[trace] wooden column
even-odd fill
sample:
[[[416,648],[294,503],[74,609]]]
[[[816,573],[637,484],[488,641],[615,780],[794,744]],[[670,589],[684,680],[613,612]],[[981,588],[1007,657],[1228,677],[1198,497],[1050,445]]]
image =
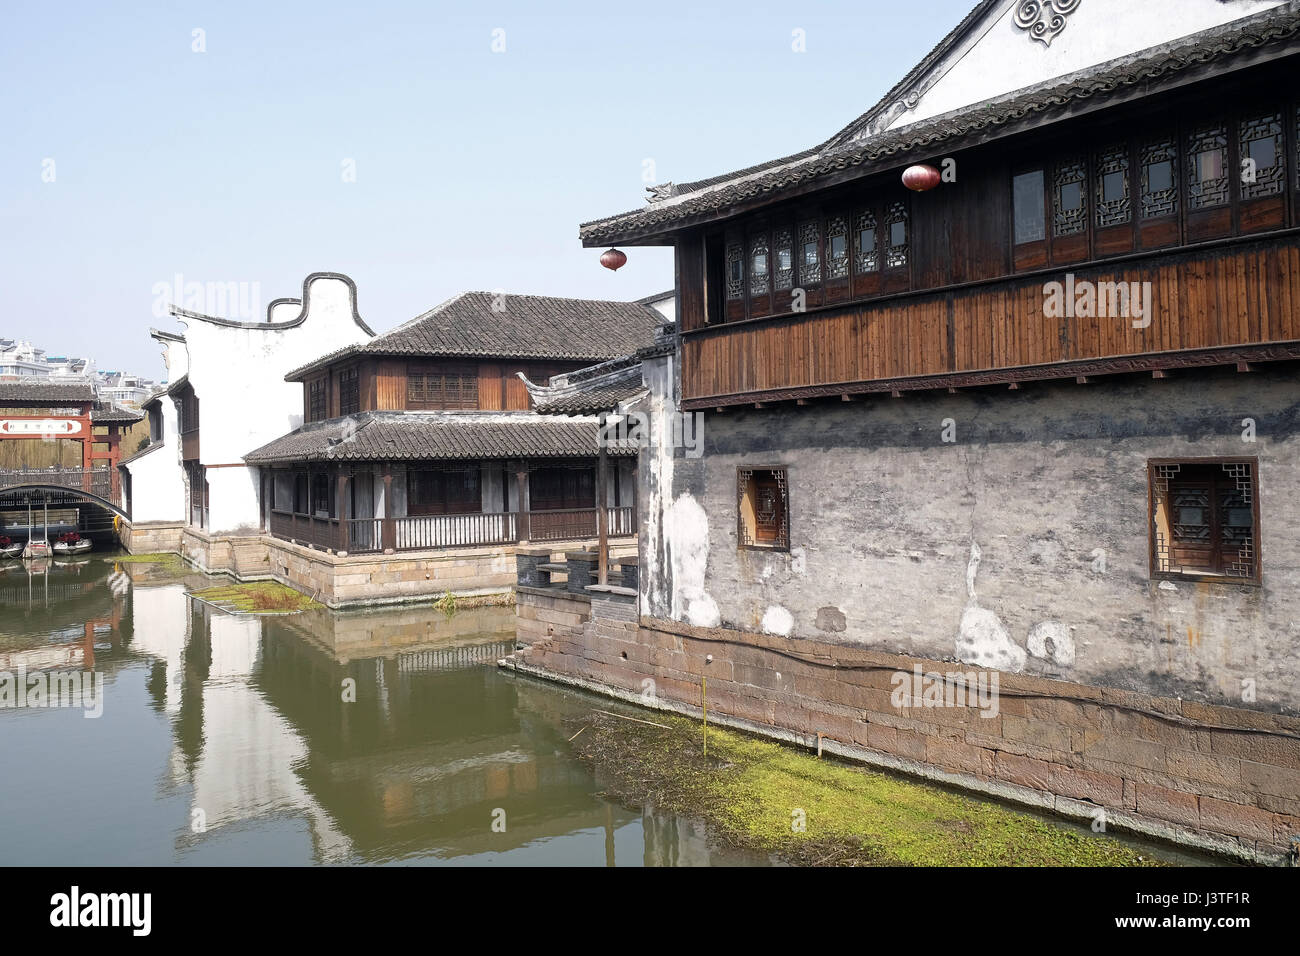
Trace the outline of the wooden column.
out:
[[[349,548],[347,517],[349,517],[348,510],[348,493],[350,482],[350,478],[341,467],[336,477],[336,514],[338,522],[338,530],[336,551],[345,551]]]
[[[384,507],[382,526],[382,548],[385,553],[393,553],[396,549],[396,533],[395,519],[393,515],[392,484],[393,479],[391,463],[385,462],[383,471]]]
[[[528,470],[526,464],[519,464],[516,473],[518,502],[517,523],[517,533],[520,543],[528,542],[530,535],[529,511],[526,506],[527,502],[527,480]]]
[[[608,458],[603,437],[605,430],[606,413],[602,412],[599,417],[598,436],[598,459],[596,481],[597,527],[598,535],[598,574],[597,583],[603,586],[608,584],[608,516],[607,497],[608,475]]]

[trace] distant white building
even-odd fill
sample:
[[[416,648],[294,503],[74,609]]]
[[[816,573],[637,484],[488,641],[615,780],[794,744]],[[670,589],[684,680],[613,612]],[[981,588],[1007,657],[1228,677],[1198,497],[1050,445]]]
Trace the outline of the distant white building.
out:
[[[48,378],[51,373],[46,362],[44,350],[34,347],[30,342],[0,337],[0,378]]]

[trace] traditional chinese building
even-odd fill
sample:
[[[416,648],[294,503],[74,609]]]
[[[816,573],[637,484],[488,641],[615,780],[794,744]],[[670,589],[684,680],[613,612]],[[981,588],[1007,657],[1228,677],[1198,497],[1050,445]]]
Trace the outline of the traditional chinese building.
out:
[[[260,474],[265,526],[273,538],[309,549],[317,563],[370,555],[391,556],[382,568],[350,569],[358,585],[356,598],[399,597],[404,589],[386,586],[421,564],[419,557],[456,557],[456,549],[477,549],[486,563],[456,578],[420,573],[424,585],[405,580],[405,593],[500,590],[514,575],[495,566],[513,555],[508,546],[537,542],[560,551],[597,537],[603,510],[609,537],[630,539],[635,533],[635,455],[621,449],[601,481],[596,417],[562,421],[532,411],[524,378],[544,379],[647,344],[665,317],[647,302],[622,302],[471,292],[463,293],[386,334],[326,355],[291,371],[285,381],[301,384],[303,425],[243,456]],[[331,570],[331,582],[345,587]]]
[[[709,717],[1003,797],[1263,860],[1286,856],[1300,832],[1300,675],[1294,622],[1300,618],[1300,415],[1295,378],[1300,351],[1300,109],[1300,7],[1291,2],[984,1],[871,109],[819,146],[738,172],[656,190],[647,207],[581,226],[586,246],[674,246],[678,279],[676,344],[640,361],[647,396],[628,407],[617,389],[604,404],[615,414],[640,407],[663,435],[682,412],[704,416],[703,453],[642,451],[639,595],[521,587],[521,634],[538,641],[511,663],[519,669],[696,714],[707,678]],[[953,702],[953,690],[991,676],[1001,679],[995,712]],[[586,622],[541,636],[524,625],[542,608]],[[939,674],[937,704],[910,677]]]

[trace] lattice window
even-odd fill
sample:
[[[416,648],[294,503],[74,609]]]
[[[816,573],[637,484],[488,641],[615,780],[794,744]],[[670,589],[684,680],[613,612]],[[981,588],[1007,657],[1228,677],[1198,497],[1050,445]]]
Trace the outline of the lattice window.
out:
[[[738,240],[728,240],[726,247],[726,277],[727,299],[732,300],[738,300],[742,298],[744,285],[744,257],[742,243]]]
[[[1228,200],[1229,179],[1227,156],[1228,133],[1225,125],[1217,124],[1199,128],[1193,131],[1188,138],[1188,177],[1187,192],[1189,209],[1199,209],[1225,204]]]
[[[837,215],[828,219],[826,241],[826,275],[829,280],[847,277],[849,269],[848,236],[848,224],[845,216]]]
[[[820,224],[816,221],[809,221],[799,225],[799,281],[802,286],[812,286],[821,283]]]
[[[1122,144],[1105,149],[1098,153],[1095,159],[1096,193],[1096,223],[1099,228],[1125,224],[1131,221],[1131,207],[1129,183],[1129,156],[1127,146]]]
[[[1086,165],[1081,158],[1057,164],[1055,169],[1053,183],[1053,235],[1060,237],[1085,232],[1087,225]]]
[[[449,409],[469,410],[478,408],[478,383],[476,370],[468,368],[426,367],[410,366],[407,372],[407,404],[409,409]]]
[[[769,293],[770,273],[769,246],[768,234],[764,232],[750,238],[749,255],[749,295],[754,296],[765,295]]]
[[[854,224],[854,237],[855,273],[862,274],[878,271],[880,262],[877,222],[874,212],[865,209],[856,216]]]
[[[310,382],[308,386],[309,400],[309,421],[319,421],[327,418],[327,399],[328,393],[327,378],[323,376]]]
[[[359,379],[359,370],[356,366],[339,371],[340,415],[350,415],[360,411]]]
[[[1257,464],[1253,461],[1195,461],[1152,463],[1151,471],[1153,571],[1162,575],[1258,582]]]
[[[886,266],[890,268],[906,266],[909,252],[908,217],[906,205],[901,200],[891,204],[885,215]]]
[[[776,229],[774,242],[775,252],[775,289],[780,290],[787,290],[792,289],[794,282],[793,235],[791,227],[786,226]]]
[[[1177,156],[1177,143],[1172,135],[1142,145],[1140,156],[1141,176],[1141,214],[1144,219],[1175,215],[1178,207]]]
[[[786,550],[790,548],[788,486],[786,468],[738,469],[737,499],[738,503],[738,539],[741,547]]]
[[[1239,128],[1239,153],[1241,160],[1241,199],[1248,199],[1277,194],[1283,192],[1285,179],[1284,147],[1282,117],[1280,111],[1242,119]]]

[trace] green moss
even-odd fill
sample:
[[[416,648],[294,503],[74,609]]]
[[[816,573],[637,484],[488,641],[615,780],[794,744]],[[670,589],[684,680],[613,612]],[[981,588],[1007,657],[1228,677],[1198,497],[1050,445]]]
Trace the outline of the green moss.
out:
[[[112,559],[115,563],[124,564],[145,564],[157,567],[162,570],[179,572],[186,570],[186,565],[178,553],[147,553],[145,554],[128,554],[116,555]]]
[[[944,865],[1107,866],[1160,865],[1150,853],[1105,835],[935,786],[826,759],[773,742],[713,727],[708,730],[708,758],[703,755],[701,725],[683,718],[654,716],[661,728],[594,713],[575,722],[587,729],[572,742],[577,754],[593,767],[606,790],[634,806],[650,805],[675,814],[706,819],[720,836],[735,845],[776,855],[792,863],[812,865]],[[805,830],[795,829],[801,810]]]
[[[274,581],[257,581],[213,587],[191,592],[195,597],[238,611],[253,613],[277,613],[292,612],[321,607],[318,603],[300,592]]]

